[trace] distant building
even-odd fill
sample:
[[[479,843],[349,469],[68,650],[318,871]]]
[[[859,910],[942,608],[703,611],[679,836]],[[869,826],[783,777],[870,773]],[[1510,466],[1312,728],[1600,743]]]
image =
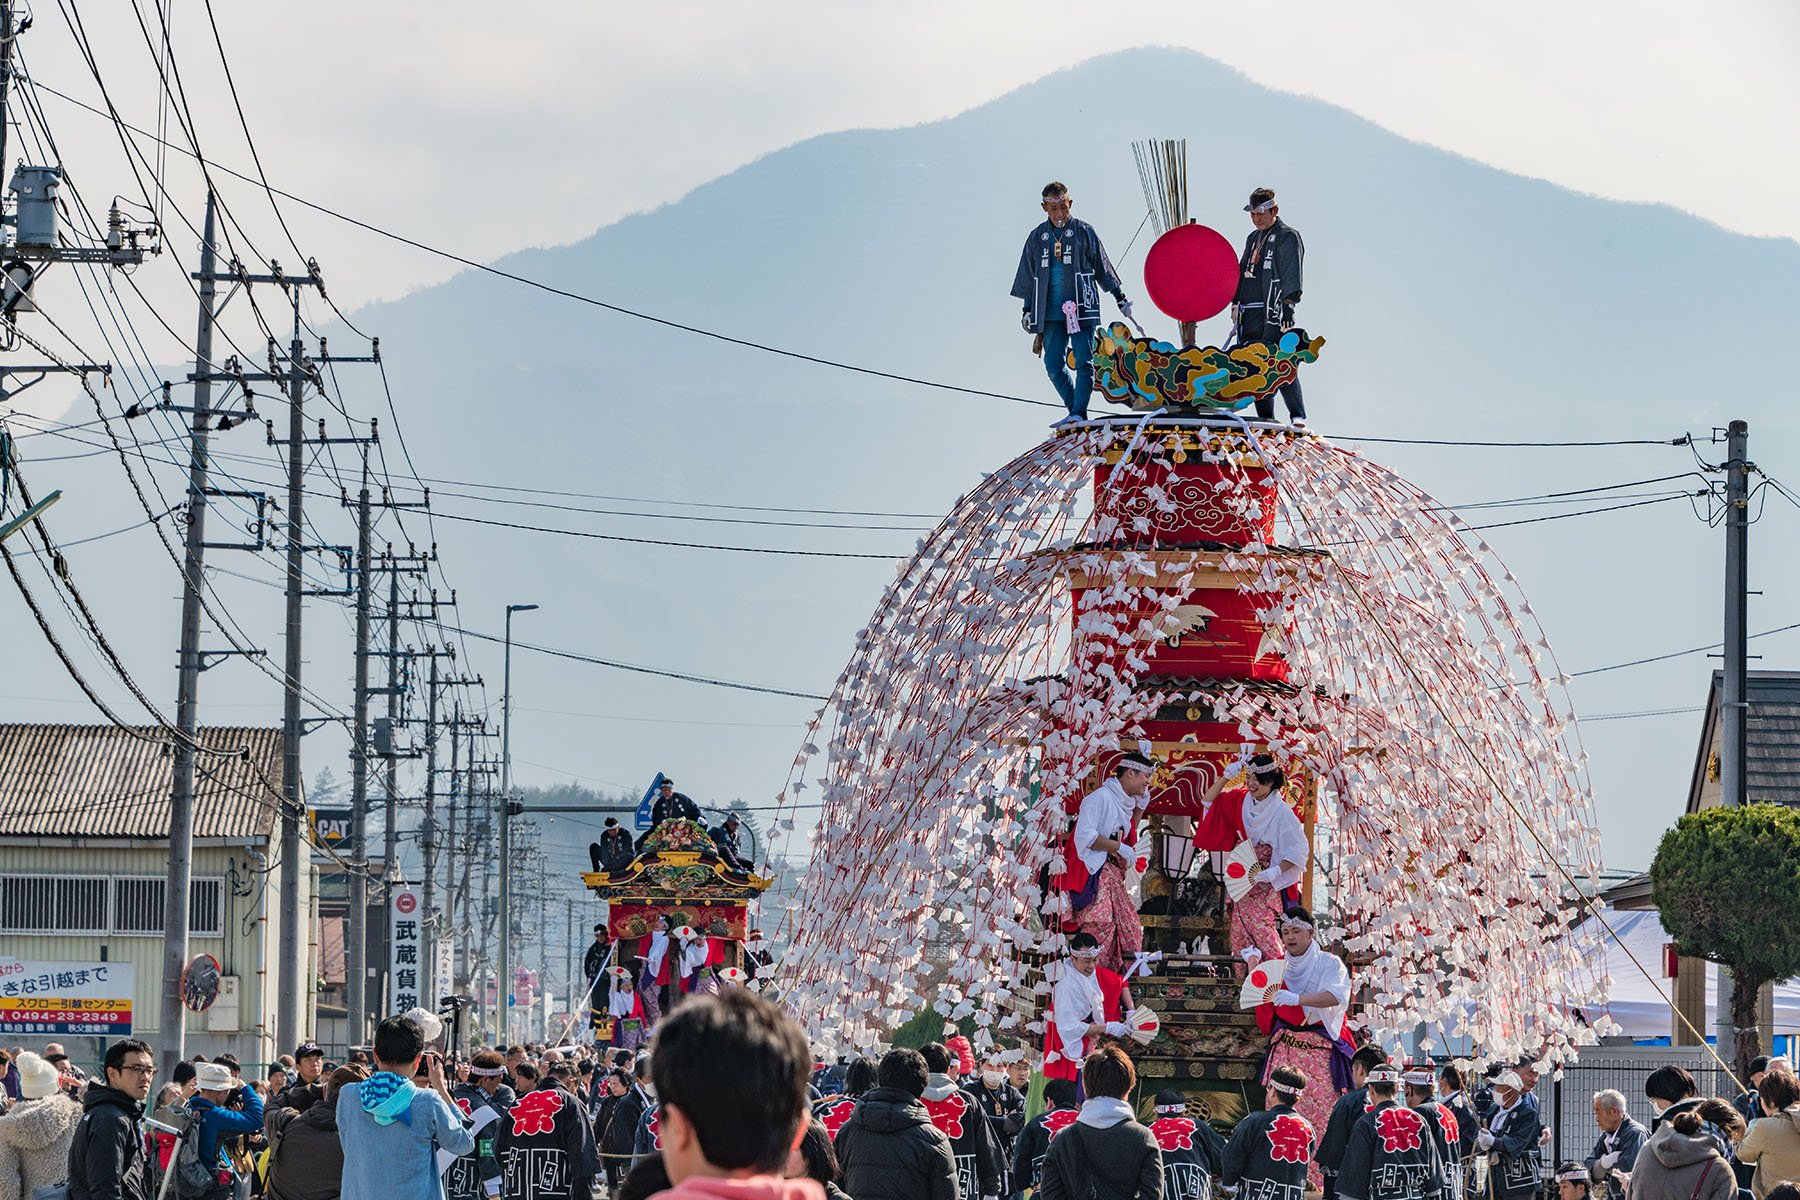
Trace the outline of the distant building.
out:
[[[122,730],[110,725],[0,724],[0,971],[12,960],[41,963],[131,965],[135,980],[129,997],[132,1034],[159,1046],[163,959],[164,897],[173,759],[161,729]],[[189,1054],[235,1053],[249,1070],[293,1049],[274,1045],[275,1010],[282,987],[302,988],[302,1027],[311,1031],[314,948],[308,945],[306,979],[284,980],[275,946],[280,906],[278,799],[270,790],[281,778],[281,736],[278,728],[205,728],[199,735],[204,745],[247,749],[249,758],[202,758],[197,762],[188,956],[211,955],[222,978],[218,998],[207,1012],[187,1014],[185,1041]],[[78,1063],[93,1068],[106,1035],[56,1035],[18,1028],[31,1014],[29,999],[0,972],[0,1017],[4,1044],[30,1046],[58,1039]],[[308,861],[301,877],[303,929],[312,942],[313,868]]]

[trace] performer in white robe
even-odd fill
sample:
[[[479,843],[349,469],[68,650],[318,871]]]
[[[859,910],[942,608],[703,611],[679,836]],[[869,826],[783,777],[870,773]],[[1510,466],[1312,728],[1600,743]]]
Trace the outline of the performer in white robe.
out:
[[[1273,1001],[1256,1007],[1257,1026],[1270,1038],[1263,1079],[1266,1085],[1276,1069],[1285,1066],[1301,1073],[1310,1082],[1295,1109],[1317,1129],[1325,1129],[1337,1099],[1351,1088],[1350,1059],[1354,1051],[1345,1034],[1345,1021],[1351,989],[1349,974],[1343,961],[1316,944],[1314,919],[1307,909],[1294,904],[1279,917],[1284,954],[1282,982]],[[1322,1176],[1316,1163],[1308,1171],[1313,1187],[1322,1187]]]
[[[1123,977],[1098,967],[1101,951],[1093,935],[1079,931],[1070,940],[1070,952],[1053,984],[1050,1027],[1046,1034],[1044,1072],[1047,1078],[1079,1079],[1081,1063],[1097,1047],[1099,1035],[1124,1036],[1128,1030],[1122,1021],[1125,983]]]
[[[1135,853],[1136,824],[1149,802],[1149,783],[1156,764],[1145,756],[1129,751],[1116,761],[1113,777],[1083,798],[1068,845],[1062,886],[1068,892],[1079,928],[1095,937],[1101,949],[1100,966],[1118,973],[1143,947],[1143,932],[1135,904],[1125,885],[1126,869]]]

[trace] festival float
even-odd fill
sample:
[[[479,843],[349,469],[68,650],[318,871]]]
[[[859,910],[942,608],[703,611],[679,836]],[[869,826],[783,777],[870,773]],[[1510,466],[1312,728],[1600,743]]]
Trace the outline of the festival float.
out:
[[[1241,857],[1195,849],[1193,830],[1207,792],[1253,752],[1273,756],[1308,847],[1300,901],[1318,912],[1319,940],[1350,965],[1353,1031],[1396,1052],[1557,1065],[1609,1029],[1592,947],[1568,933],[1579,894],[1600,869],[1597,829],[1565,678],[1513,574],[1455,513],[1376,461],[1310,433],[1239,415],[1321,356],[1324,340],[1293,329],[1277,341],[1227,349],[1192,345],[1193,324],[1223,309],[1236,283],[1236,253],[1145,181],[1160,236],[1145,262],[1151,298],[1182,326],[1181,346],[1108,326],[1095,343],[1096,386],[1120,411],[1069,425],[986,476],[899,567],[796,758],[774,821],[775,837],[795,837],[794,808],[819,805],[810,863],[774,986],[817,1040],[845,1051],[876,1052],[922,1007],[965,1025],[980,1053],[1044,1062],[1045,1008],[1077,917],[1059,884],[1078,807],[1127,751],[1155,761],[1129,876],[1145,943],[1129,985],[1156,1019],[1126,1046],[1146,1084],[1204,1093],[1218,1118],[1261,1104],[1267,1015],[1240,1002],[1247,968],[1225,939]]]
[[[618,951],[615,967],[631,971],[630,958],[646,959],[654,925],[660,917],[666,932],[689,928],[706,939],[707,951],[703,969],[711,979],[747,978],[746,940],[749,907],[773,882],[772,878],[727,869],[704,825],[688,819],[670,819],[656,826],[645,838],[634,858],[619,870],[582,872],[582,882],[595,896],[608,902],[607,935]],[[640,1036],[648,1032],[640,1026],[631,1033]],[[623,1031],[614,1030],[611,1037],[618,1042]]]

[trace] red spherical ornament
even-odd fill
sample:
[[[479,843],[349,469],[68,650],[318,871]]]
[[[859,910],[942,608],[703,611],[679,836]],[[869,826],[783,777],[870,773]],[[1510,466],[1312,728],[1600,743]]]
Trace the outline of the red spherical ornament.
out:
[[[1177,321],[1201,321],[1218,314],[1234,299],[1239,281],[1238,254],[1224,236],[1207,226],[1191,223],[1170,229],[1153,243],[1146,256],[1144,268],[1146,290],[1158,309]]]

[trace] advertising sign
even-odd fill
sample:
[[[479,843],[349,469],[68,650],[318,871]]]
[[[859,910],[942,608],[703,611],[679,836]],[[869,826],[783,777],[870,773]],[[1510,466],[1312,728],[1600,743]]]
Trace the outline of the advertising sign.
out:
[[[124,1036],[131,1033],[135,970],[131,963],[103,962],[39,962],[0,957],[0,1034],[23,1034]]]
[[[392,1013],[401,1014],[421,1005],[424,962],[422,956],[422,907],[420,891],[414,887],[396,885],[390,895],[390,990]],[[427,1006],[435,1011],[435,996]]]

